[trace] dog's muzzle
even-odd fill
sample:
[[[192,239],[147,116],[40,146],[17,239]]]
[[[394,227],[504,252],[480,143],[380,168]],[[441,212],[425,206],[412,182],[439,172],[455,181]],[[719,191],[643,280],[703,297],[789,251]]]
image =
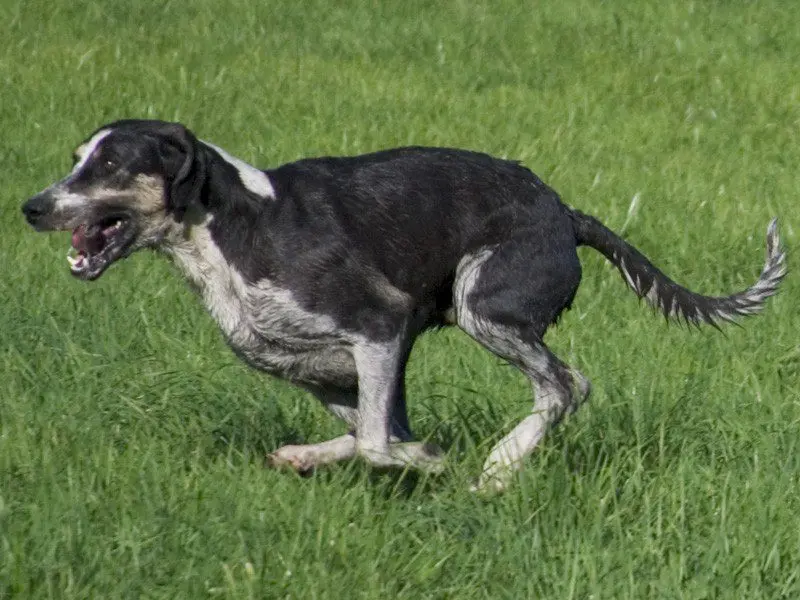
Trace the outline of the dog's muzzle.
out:
[[[71,246],[67,258],[71,273],[79,279],[92,280],[100,276],[113,262],[130,254],[132,245],[137,235],[137,229],[129,214],[122,211],[90,211],[85,209],[79,213],[73,211],[66,213],[58,207],[58,195],[53,193],[48,189],[29,199],[22,207],[26,220],[38,231],[50,231],[72,229]]]

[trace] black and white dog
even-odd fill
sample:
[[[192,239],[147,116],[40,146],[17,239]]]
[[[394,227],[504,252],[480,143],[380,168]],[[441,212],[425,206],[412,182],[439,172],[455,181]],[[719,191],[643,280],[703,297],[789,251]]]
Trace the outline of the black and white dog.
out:
[[[715,324],[759,311],[767,298],[775,294],[787,269],[774,220],[767,232],[767,262],[754,286],[725,298],[698,295],[672,281],[635,249],[595,219],[563,204],[558,195],[524,166],[482,154],[453,149],[409,147],[358,156],[301,160],[264,172],[195,137],[182,124],[126,119],[100,128],[76,149],[73,172],[24,203],[24,215],[37,230],[72,230],[71,273],[82,280],[95,280],[115,261],[145,247],[156,248],[171,256],[198,290],[233,350],[251,366],[294,382],[310,391],[351,428],[348,434],[321,444],[281,447],[270,460],[302,470],[359,455],[375,466],[408,466],[436,472],[442,466],[439,450],[413,440],[406,413],[403,372],[415,338],[425,329],[452,323],[527,375],[535,387],[534,410],[491,450],[477,486],[501,490],[548,429],[589,396],[589,381],[550,352],[542,340],[546,330],[572,302],[582,275],[576,247],[591,245],[616,266],[633,291],[667,316],[696,324]]]

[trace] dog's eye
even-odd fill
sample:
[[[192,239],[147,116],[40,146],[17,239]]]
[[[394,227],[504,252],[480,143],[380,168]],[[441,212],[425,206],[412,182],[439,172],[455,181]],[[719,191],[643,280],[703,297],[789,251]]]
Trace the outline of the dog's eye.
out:
[[[112,159],[107,159],[105,160],[104,160],[103,164],[106,169],[111,170],[116,169],[117,165],[116,161]]]

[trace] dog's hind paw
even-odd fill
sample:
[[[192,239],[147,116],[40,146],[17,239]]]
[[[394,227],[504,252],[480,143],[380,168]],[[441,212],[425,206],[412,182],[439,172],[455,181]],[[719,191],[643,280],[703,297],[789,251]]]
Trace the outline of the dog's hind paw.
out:
[[[509,482],[496,477],[486,478],[481,477],[477,482],[470,485],[469,490],[470,492],[486,497],[490,497],[505,492],[509,484]]]

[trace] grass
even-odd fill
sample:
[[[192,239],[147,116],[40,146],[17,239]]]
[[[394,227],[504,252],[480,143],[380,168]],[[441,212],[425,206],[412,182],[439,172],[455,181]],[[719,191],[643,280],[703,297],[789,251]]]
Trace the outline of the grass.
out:
[[[521,159],[576,205],[621,231],[677,280],[708,293],[733,292],[754,280],[762,259],[765,224],[778,214],[791,267],[798,241],[797,166],[800,162],[799,5],[782,2],[511,2],[216,1],[73,2],[4,0],[0,52],[3,189],[0,314],[0,598],[800,598],[800,358],[797,278],[792,272],[764,315],[721,333],[668,327],[643,308],[596,252],[582,251],[585,278],[574,308],[549,335],[547,343],[594,381],[592,401],[550,435],[507,495],[486,500],[466,491],[492,441],[531,408],[527,383],[456,331],[424,336],[415,350],[407,377],[413,423],[418,432],[450,448],[447,474],[435,480],[371,472],[361,463],[339,465],[307,478],[263,469],[263,454],[283,443],[326,439],[342,429],[302,392],[245,368],[229,351],[201,305],[166,261],[144,253],[118,265],[91,286],[71,280],[64,258],[69,234],[34,235],[19,215],[20,201],[66,172],[74,145],[103,122],[127,116],[177,119],[229,151],[259,165],[274,165],[303,156],[362,152],[407,143],[466,147]]]

